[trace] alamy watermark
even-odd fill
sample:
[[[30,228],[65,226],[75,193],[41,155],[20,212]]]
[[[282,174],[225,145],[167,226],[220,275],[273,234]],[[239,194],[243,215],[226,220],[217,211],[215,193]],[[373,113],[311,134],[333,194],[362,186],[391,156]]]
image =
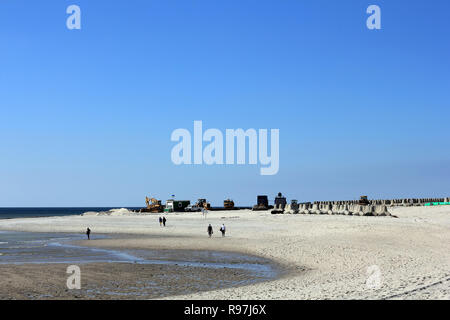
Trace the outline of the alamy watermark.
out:
[[[247,157],[246,150],[247,145],[246,141],[248,141],[248,164],[253,165],[257,165],[259,160],[261,175],[276,175],[279,170],[279,129],[270,129],[270,156],[268,153],[268,129],[249,129],[245,131],[242,129],[226,129],[225,136],[225,148],[224,145],[224,135],[219,129],[209,129],[203,132],[203,125],[202,121],[194,121],[194,126],[193,139],[190,131],[186,129],[177,129],[172,132],[171,141],[179,143],[174,146],[171,153],[171,160],[176,165],[203,165],[232,165],[236,164],[245,166]],[[204,149],[203,142],[210,142]]]
[[[67,267],[66,273],[70,275],[66,281],[66,285],[69,290],[80,290],[81,288],[81,271],[79,266],[75,265],[72,265]]]
[[[66,23],[66,25],[69,30],[80,30],[81,28],[81,10],[79,6],[77,5],[71,5],[66,9],[66,13],[71,15],[67,18]]]
[[[368,276],[366,280],[366,288],[369,289],[375,290],[380,288],[382,284],[382,274],[380,269],[378,265],[373,265],[369,267],[368,267],[366,271],[367,276]]]
[[[69,30],[81,30],[81,8],[77,5],[71,5],[66,8],[66,13],[70,15],[66,21],[66,25]],[[369,30],[381,30],[381,8],[377,5],[371,5],[366,9],[366,13],[370,15],[366,21],[366,25]]]
[[[379,6],[377,5],[371,5],[366,9],[367,14],[371,14],[368,18],[366,22],[366,25],[369,30],[380,30],[381,28],[381,10]]]

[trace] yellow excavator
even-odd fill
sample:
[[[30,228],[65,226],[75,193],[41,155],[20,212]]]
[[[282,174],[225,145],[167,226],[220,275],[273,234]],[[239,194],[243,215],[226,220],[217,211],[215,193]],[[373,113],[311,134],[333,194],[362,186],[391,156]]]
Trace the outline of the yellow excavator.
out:
[[[158,213],[163,212],[163,206],[161,205],[161,201],[158,200],[154,198],[150,198],[146,196],[146,201],[145,199],[146,205],[146,210],[147,212]]]

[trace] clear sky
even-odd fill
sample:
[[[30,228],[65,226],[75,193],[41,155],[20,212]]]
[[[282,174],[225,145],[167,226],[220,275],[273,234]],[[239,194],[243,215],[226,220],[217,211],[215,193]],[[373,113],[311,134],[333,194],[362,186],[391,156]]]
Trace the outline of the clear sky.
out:
[[[280,191],[299,201],[354,199],[366,194],[371,198],[450,196],[450,58],[450,4],[448,0],[421,1],[299,0],[134,0],[130,1],[78,0],[0,0],[0,206],[142,206],[146,194],[166,201],[173,194],[180,199],[208,198],[215,206],[230,196],[239,205],[255,204],[257,194],[267,194],[271,199]],[[170,157],[174,143],[170,141],[171,132],[179,127],[193,130],[193,120],[202,120],[204,129],[275,128],[280,130],[280,170],[276,176],[260,176],[258,166],[174,166]],[[382,30],[368,30],[366,8],[372,4],[380,5],[382,15]],[[82,13],[82,30],[68,30],[66,8],[72,4],[80,6]]]

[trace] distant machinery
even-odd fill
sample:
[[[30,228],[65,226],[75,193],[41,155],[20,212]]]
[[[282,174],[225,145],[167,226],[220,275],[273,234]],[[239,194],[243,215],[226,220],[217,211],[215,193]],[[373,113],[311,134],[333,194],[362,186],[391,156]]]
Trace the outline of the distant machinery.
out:
[[[370,203],[368,199],[368,196],[361,196],[359,201],[359,205],[369,205]]]
[[[252,210],[255,211],[260,211],[267,210],[269,209],[269,205],[268,198],[266,195],[258,195],[257,198],[257,203],[253,208]]]
[[[228,200],[224,200],[224,208],[227,210],[231,210],[235,208],[235,205],[233,200],[227,199]]]
[[[286,199],[287,198],[283,196],[281,192],[279,192],[277,196],[278,197],[275,197],[274,203],[275,209],[282,209],[284,210],[287,203]]]
[[[150,198],[146,196],[145,202],[146,204],[146,208],[139,211],[144,212],[158,213],[163,212],[163,207],[160,200],[158,200],[154,198]]]
[[[211,208],[210,203],[208,203],[206,199],[198,199],[197,203],[196,204],[197,206],[201,208],[202,206],[205,209],[209,210]]]

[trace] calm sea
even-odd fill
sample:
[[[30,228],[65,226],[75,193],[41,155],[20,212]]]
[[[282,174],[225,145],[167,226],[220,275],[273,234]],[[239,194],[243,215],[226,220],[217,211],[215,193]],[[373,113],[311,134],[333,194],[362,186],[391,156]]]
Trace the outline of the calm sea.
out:
[[[0,208],[0,219],[28,218],[39,217],[65,216],[76,215],[80,215],[86,212],[92,211],[95,212],[108,211],[116,208],[102,207],[88,207],[66,208],[59,208],[53,207],[51,208]],[[130,211],[131,210],[140,208],[129,207]]]

